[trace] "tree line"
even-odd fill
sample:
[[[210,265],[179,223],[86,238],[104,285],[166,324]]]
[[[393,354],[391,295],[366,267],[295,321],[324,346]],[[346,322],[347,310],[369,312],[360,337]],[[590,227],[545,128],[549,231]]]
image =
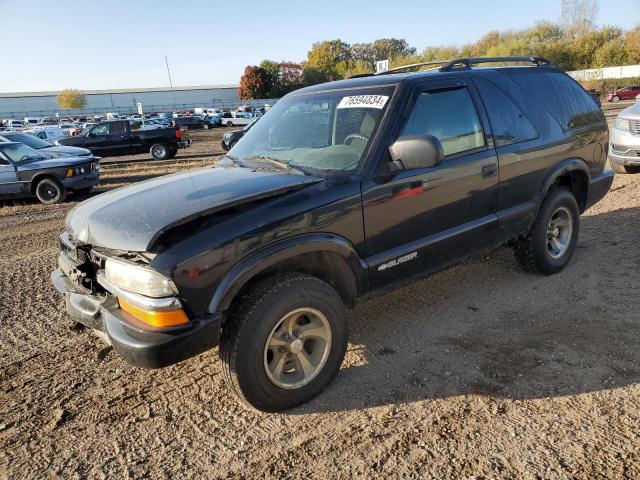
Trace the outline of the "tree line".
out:
[[[444,60],[459,57],[536,56],[545,57],[559,68],[566,71],[640,63],[640,24],[626,32],[619,28],[610,26],[596,28],[592,18],[598,7],[588,6],[589,0],[575,1],[566,7],[563,3],[563,19],[559,22],[542,21],[527,29],[489,32],[474,43],[461,46],[429,46],[419,52],[404,39],[386,38],[367,43],[349,44],[339,39],[317,42],[312,45],[305,60],[299,63],[264,60],[257,66],[247,66],[241,79],[239,93],[240,99],[278,98],[298,88],[328,81],[343,79],[359,74],[374,73],[376,61],[388,59],[391,67],[436,60]]]

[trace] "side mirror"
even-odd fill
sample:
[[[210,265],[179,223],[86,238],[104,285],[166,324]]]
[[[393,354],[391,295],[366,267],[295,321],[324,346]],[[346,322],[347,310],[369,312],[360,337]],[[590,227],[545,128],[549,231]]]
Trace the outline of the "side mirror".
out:
[[[393,161],[401,165],[406,169],[427,168],[437,166],[442,160],[444,156],[443,146],[437,138],[431,135],[425,134],[418,134],[414,135],[405,135],[398,138],[389,148],[389,152]]]

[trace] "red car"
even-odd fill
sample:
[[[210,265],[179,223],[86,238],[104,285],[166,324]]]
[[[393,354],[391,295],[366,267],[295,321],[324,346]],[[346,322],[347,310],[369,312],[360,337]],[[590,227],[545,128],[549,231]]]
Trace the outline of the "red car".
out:
[[[617,102],[621,100],[630,99],[635,99],[636,96],[640,94],[640,86],[636,85],[637,86],[627,86],[609,93],[608,93],[606,97],[607,101]]]

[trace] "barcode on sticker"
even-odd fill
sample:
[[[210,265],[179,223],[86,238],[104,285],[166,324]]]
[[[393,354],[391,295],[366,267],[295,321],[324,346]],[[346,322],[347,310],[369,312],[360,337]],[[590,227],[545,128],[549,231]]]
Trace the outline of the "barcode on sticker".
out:
[[[389,97],[381,95],[360,95],[356,96],[349,96],[343,97],[337,107],[338,109],[349,108],[371,108],[382,109]]]

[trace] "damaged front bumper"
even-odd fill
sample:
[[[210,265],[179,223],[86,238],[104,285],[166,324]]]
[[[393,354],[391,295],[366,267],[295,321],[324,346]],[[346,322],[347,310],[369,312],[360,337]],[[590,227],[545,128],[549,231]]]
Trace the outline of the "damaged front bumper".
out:
[[[159,368],[173,364],[197,355],[219,344],[222,317],[220,313],[192,320],[188,326],[167,330],[152,330],[141,328],[120,308],[116,297],[110,293],[95,294],[75,283],[60,268],[52,272],[51,277],[53,284],[57,290],[65,295],[66,310],[73,319],[94,330],[97,335],[113,346],[116,352],[128,362],[134,365],[147,368]]]

